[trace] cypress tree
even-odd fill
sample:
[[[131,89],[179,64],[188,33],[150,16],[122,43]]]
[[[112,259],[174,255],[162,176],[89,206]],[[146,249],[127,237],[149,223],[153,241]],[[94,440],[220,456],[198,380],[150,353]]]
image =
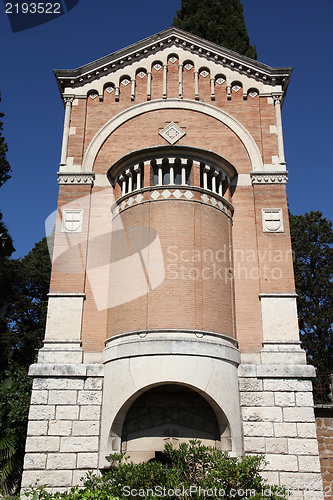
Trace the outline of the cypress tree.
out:
[[[249,41],[249,36],[245,24],[242,4],[237,0],[181,0],[181,7],[173,21],[172,26],[179,28],[186,31],[253,59],[257,58],[256,48]]]

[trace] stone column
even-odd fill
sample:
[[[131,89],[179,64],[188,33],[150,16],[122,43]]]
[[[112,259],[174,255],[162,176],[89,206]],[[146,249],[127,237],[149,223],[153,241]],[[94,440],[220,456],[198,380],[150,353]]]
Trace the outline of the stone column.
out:
[[[134,172],[135,172],[137,177],[136,178],[137,182],[136,183],[137,186],[136,189],[141,189],[141,170],[139,165],[135,165],[134,168]]]
[[[281,111],[281,107],[282,95],[273,95],[274,104],[276,121],[277,133],[278,155],[280,164],[285,164],[284,146],[283,139],[282,124]]]
[[[167,74],[168,68],[167,64],[163,64],[163,99],[166,99],[167,97]]]
[[[135,98],[135,90],[136,82],[135,78],[132,78],[131,81],[131,100],[134,100]]]
[[[147,100],[151,100],[151,86],[152,76],[152,72],[148,72],[147,75]]]
[[[66,96],[64,97],[65,107],[65,115],[64,122],[63,137],[61,155],[60,167],[66,165],[67,163],[67,155],[68,147],[69,133],[71,114],[72,104],[74,100],[74,96]]]
[[[215,79],[213,78],[210,79],[211,91],[211,99],[214,100],[215,100]]]
[[[199,73],[198,71],[194,71],[195,85],[195,99],[198,100],[199,100]]]
[[[179,98],[183,98],[183,65],[181,64],[180,63],[178,67],[179,71]]]

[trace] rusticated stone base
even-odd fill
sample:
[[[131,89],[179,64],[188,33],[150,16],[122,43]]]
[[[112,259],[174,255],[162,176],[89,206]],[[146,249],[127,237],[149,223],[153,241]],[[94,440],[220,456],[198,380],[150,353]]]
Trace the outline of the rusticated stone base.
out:
[[[60,491],[74,484],[79,484],[81,479],[89,469],[97,471],[103,377],[103,365],[43,365],[32,365],[29,373],[34,376],[28,428],[22,485],[23,490],[34,484],[38,478],[38,485],[47,485],[49,491]]]
[[[310,379],[313,375],[313,367],[302,365],[239,365],[239,378],[244,437],[244,453],[252,453],[265,454],[268,463],[262,473],[269,483],[284,486],[292,491],[294,498],[305,499],[323,499],[323,486],[320,465],[313,404],[312,383]]]

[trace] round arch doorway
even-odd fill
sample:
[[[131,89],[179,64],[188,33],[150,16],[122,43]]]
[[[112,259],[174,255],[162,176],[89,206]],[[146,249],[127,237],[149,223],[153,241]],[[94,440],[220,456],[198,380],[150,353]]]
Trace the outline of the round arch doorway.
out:
[[[157,458],[163,450],[165,443],[170,442],[176,447],[181,443],[194,439],[199,439],[203,444],[226,450],[231,450],[231,443],[229,425],[224,415],[220,415],[219,420],[210,404],[200,394],[189,388],[174,384],[169,384],[152,388],[140,395],[133,403],[127,412],[122,429],[121,448],[135,462]]]

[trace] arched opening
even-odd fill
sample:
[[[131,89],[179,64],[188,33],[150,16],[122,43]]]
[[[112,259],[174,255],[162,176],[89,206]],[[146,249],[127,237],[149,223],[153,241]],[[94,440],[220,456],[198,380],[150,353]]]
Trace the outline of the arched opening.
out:
[[[123,423],[121,437],[121,448],[135,463],[144,460],[157,459],[162,456],[165,443],[170,442],[176,447],[181,443],[194,439],[199,439],[203,444],[227,450],[231,450],[231,443],[229,425],[224,415],[218,419],[214,410],[204,397],[190,388],[175,384],[168,384],[154,387],[141,394],[132,404],[127,412]]]

